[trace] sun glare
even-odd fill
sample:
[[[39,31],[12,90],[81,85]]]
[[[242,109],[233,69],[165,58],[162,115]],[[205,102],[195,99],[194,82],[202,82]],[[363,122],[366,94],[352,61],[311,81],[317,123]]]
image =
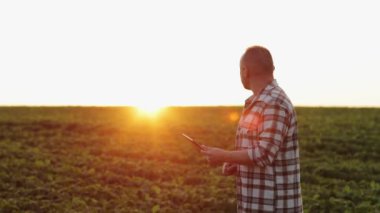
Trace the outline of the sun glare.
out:
[[[147,104],[145,105],[140,105],[136,106],[137,111],[139,115],[145,116],[154,117],[160,114],[165,107],[160,105],[151,104]]]

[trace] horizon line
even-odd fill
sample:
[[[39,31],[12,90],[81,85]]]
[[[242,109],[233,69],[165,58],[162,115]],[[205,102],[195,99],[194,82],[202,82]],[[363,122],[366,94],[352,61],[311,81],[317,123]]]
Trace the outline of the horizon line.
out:
[[[118,105],[114,104],[106,105],[100,105],[80,104],[77,105],[73,104],[62,105],[56,104],[46,104],[42,105],[32,104],[0,104],[0,107],[126,107],[137,108],[140,106],[134,105]],[[320,104],[322,105],[294,105],[294,107],[304,107],[323,108],[380,108],[380,105],[326,105]],[[207,105],[196,104],[194,105],[171,105],[163,106],[160,108],[181,107],[243,107],[243,105],[235,105],[223,104]]]

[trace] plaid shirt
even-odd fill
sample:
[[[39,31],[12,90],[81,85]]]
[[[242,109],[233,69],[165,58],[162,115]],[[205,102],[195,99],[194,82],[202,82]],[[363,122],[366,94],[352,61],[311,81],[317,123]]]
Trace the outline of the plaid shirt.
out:
[[[238,171],[236,179],[237,201],[237,212],[303,212],[301,190],[300,175],[299,152],[297,136],[297,126],[296,115],[293,106],[286,94],[277,84],[276,80],[272,80],[258,95],[249,97],[246,101],[238,126],[235,146],[236,150],[248,149],[249,158],[252,160],[252,165],[238,165]]]

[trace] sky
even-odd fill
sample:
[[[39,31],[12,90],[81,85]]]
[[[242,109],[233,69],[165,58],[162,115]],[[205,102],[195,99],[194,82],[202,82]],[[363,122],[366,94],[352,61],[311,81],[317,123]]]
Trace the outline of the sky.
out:
[[[374,1],[216,1],[183,1],[179,0],[169,1],[93,1],[72,0],[60,1],[0,1],[0,105],[124,105],[147,106],[188,105],[242,105],[251,92],[244,89],[241,84],[239,72],[239,60],[246,48],[253,45],[263,45],[271,51],[276,69],[275,78],[296,106],[380,106],[380,55],[379,4]]]

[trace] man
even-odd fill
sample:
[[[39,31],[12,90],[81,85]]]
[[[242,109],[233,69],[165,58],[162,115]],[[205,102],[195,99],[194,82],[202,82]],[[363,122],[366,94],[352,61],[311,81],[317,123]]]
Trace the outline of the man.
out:
[[[224,162],[223,175],[236,175],[237,212],[303,212],[300,177],[299,151],[297,135],[297,127],[296,114],[291,102],[285,93],[278,85],[273,76],[274,67],[271,54],[265,47],[254,46],[247,49],[241,58],[240,65],[240,76],[244,88],[252,91],[253,95],[247,99],[238,125],[236,137],[235,150],[229,151],[213,147],[202,146],[202,152],[207,158],[210,164],[216,165]]]

